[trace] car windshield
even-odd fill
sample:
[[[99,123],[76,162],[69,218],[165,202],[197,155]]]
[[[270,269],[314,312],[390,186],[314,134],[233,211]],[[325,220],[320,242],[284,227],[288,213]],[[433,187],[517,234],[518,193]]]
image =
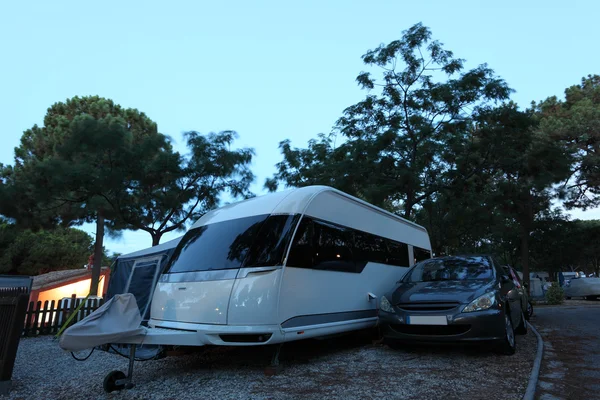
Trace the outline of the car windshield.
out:
[[[439,259],[432,259],[416,264],[403,281],[407,282],[453,281],[482,280],[487,280],[493,277],[492,268],[489,261],[486,257],[472,256],[474,257],[455,257]]]

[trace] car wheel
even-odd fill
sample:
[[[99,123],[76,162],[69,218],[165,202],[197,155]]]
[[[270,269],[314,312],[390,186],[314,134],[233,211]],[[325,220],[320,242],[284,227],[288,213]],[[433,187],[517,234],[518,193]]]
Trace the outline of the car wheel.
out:
[[[514,331],[510,317],[509,313],[505,313],[504,317],[505,321],[505,327],[504,338],[500,340],[498,349],[501,354],[508,355],[513,355],[516,350],[516,340]]]
[[[520,322],[518,326],[515,330],[515,333],[520,335],[524,335],[528,332],[526,319],[525,318],[525,314],[523,313],[521,313],[521,317]]]
[[[527,304],[526,316],[526,320],[528,320],[532,317],[534,312],[533,310],[533,306],[529,300]]]

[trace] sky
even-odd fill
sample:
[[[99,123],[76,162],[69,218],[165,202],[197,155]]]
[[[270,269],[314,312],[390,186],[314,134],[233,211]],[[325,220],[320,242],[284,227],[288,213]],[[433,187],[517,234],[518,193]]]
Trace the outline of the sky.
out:
[[[523,107],[553,95],[562,97],[565,88],[578,83],[584,75],[599,73],[600,52],[596,51],[600,28],[600,1],[453,1],[358,1],[346,0],[286,2],[282,1],[108,1],[99,2],[30,0],[26,2],[3,1],[0,6],[0,163],[13,164],[13,148],[18,145],[22,132],[36,124],[41,125],[48,106],[74,96],[97,95],[110,98],[125,107],[138,108],[158,123],[159,131],[172,137],[177,150],[185,152],[182,133],[191,129],[204,133],[232,129],[240,134],[236,146],[255,148],[256,155],[252,168],[257,177],[252,189],[257,194],[264,193],[263,182],[275,172],[274,165],[282,159],[277,144],[288,137],[295,146],[303,146],[319,133],[328,133],[345,108],[361,100],[366,95],[354,80],[364,68],[360,57],[368,50],[402,37],[402,32],[419,21],[432,30],[434,36],[457,56],[467,60],[467,68],[486,63],[516,91],[512,99]],[[152,245],[149,233],[126,231],[120,238],[105,238],[107,250],[126,254]],[[600,219],[600,209],[571,212],[573,218]],[[93,234],[95,226],[86,224],[81,228]],[[176,237],[182,233],[164,235],[162,242]]]

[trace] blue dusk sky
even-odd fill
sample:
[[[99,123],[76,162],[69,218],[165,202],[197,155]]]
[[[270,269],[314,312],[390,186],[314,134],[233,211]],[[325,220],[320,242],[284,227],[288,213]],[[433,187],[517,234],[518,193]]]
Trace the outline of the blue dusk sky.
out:
[[[274,172],[274,164],[281,160],[277,143],[289,137],[295,146],[304,146],[319,133],[328,133],[344,108],[361,100],[367,94],[358,88],[354,78],[364,68],[360,56],[370,49],[401,37],[403,31],[419,21],[431,28],[435,37],[472,67],[485,62],[516,91],[512,98],[523,107],[552,95],[563,96],[564,88],[577,83],[587,74],[599,73],[600,53],[598,49],[600,1],[403,1],[150,1],[31,1],[4,1],[0,6],[0,109],[1,130],[0,163],[13,164],[13,152],[24,130],[41,123],[49,105],[76,95],[98,95],[110,98],[125,107],[139,108],[157,123],[161,132],[172,137],[178,150],[185,151],[182,133],[190,129],[204,133],[229,129],[240,133],[236,145],[253,147],[257,153],[252,167],[257,177],[253,191],[262,194],[264,180]],[[149,233],[125,232],[120,239],[105,238],[108,250],[125,253],[151,246]],[[571,212],[577,218],[600,218],[600,209]],[[163,241],[179,236],[180,232],[163,236]],[[93,224],[81,227],[92,234]]]

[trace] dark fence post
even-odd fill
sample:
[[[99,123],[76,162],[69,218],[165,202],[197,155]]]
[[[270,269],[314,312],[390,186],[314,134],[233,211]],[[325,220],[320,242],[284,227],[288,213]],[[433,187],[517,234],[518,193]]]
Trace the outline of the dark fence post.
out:
[[[32,284],[32,278],[28,277],[10,276],[0,276],[0,395],[5,395],[9,394],[11,383],[12,374],[19,344],[25,322],[26,311]]]
[[[77,308],[83,300],[78,298],[74,295],[69,298],[65,298],[57,301],[54,300],[34,303],[30,301],[26,310],[22,330],[22,336],[33,336],[51,334],[56,334],[72,314],[73,318],[69,323],[70,326],[91,314],[104,303],[104,299],[93,299],[85,304],[76,312]]]

